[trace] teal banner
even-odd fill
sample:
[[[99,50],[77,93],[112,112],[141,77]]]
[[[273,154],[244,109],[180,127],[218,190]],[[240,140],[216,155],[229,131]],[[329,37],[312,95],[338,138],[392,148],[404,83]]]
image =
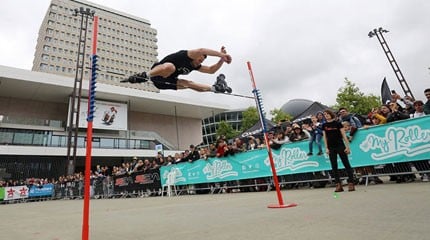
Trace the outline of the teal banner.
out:
[[[429,116],[390,123],[373,127],[359,129],[350,144],[351,150],[349,157],[350,162],[353,167],[365,166],[430,159],[430,116]],[[210,158],[206,160],[199,160],[192,163],[183,163],[160,167],[161,183],[165,184],[169,172],[175,171],[176,185],[181,185],[227,181],[272,176],[267,148],[240,153],[222,158]],[[322,171],[331,169],[329,158],[326,154],[319,156],[307,156],[310,142],[306,141],[285,144],[278,150],[272,150],[272,154],[278,176],[300,173]],[[339,159],[339,167],[343,167]]]

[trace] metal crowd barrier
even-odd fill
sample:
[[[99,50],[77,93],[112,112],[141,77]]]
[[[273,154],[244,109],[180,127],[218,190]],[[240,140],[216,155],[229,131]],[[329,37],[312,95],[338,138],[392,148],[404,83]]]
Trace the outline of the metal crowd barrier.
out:
[[[152,169],[145,172],[139,172],[117,176],[112,176],[93,178],[91,180],[90,196],[94,199],[161,196],[161,191],[160,173],[158,169]],[[362,184],[366,186],[372,182],[376,184],[380,183],[374,179],[385,176],[389,176],[391,181],[399,183],[417,181],[427,181],[430,174],[430,160],[386,164],[380,165],[355,168],[356,184]],[[189,185],[177,186],[178,195],[184,194],[188,195],[201,194],[215,194],[241,192],[248,192],[269,191],[274,189],[273,180],[270,176],[256,179],[246,179],[231,181],[211,183],[204,183]],[[84,187],[83,180],[77,180],[75,181],[68,181],[52,184],[52,191],[47,191],[47,193],[31,194],[33,186],[25,186],[29,190],[30,194],[24,198],[20,198],[8,200],[0,200],[1,204],[54,200],[62,200],[83,199]],[[301,173],[288,175],[278,176],[281,189],[291,189],[304,187],[311,188],[323,188],[327,186],[333,186],[332,171],[322,171],[324,172]],[[341,178],[346,179],[346,173],[341,169]],[[20,188],[24,186],[15,187]]]
[[[430,175],[430,160],[417,161],[398,163],[394,163],[372,166],[358,167],[354,169],[355,184],[367,185],[372,184],[382,184],[388,180],[382,181],[379,177],[389,176],[389,181],[399,183],[418,181],[428,182]],[[263,177],[265,178],[250,179],[202,184],[195,184],[191,194],[200,193],[215,193],[245,192],[264,191],[274,190],[273,177]],[[313,188],[322,188],[328,186],[334,186],[334,176],[331,170],[327,171],[302,173],[278,176],[278,179],[281,189],[291,189],[304,187]],[[342,180],[346,180],[347,176],[345,170],[340,170],[340,175]]]

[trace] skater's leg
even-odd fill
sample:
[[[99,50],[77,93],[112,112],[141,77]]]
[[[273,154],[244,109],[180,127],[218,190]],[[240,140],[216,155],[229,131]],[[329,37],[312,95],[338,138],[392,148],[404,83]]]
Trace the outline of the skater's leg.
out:
[[[171,63],[166,63],[162,64],[155,64],[150,71],[147,72],[143,72],[135,74],[126,79],[121,81],[122,82],[137,83],[143,83],[147,81],[152,77],[156,77],[167,78],[174,73],[176,69],[174,65]]]
[[[179,79],[178,78],[177,85],[177,89],[191,89],[196,91],[203,92],[213,91],[212,86],[206,84],[198,83],[189,80]]]
[[[168,77],[175,72],[176,68],[172,63],[166,62],[168,63],[160,64],[155,66],[147,73],[148,77],[151,77],[160,76],[164,78],[166,78]]]

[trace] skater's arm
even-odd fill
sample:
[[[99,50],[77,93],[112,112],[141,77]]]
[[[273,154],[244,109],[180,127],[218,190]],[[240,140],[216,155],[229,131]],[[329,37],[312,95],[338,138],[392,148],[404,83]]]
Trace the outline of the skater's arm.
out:
[[[231,57],[226,51],[224,46],[223,48],[222,46],[221,51],[217,51],[210,49],[205,48],[201,48],[190,50],[188,50],[188,56],[193,59],[195,59],[201,56],[202,55],[210,56],[219,57],[225,60],[226,62],[231,61]]]
[[[197,71],[201,72],[206,73],[212,74],[216,72],[220,69],[224,62],[225,61],[221,58],[218,62],[210,66],[208,66],[202,65]]]
[[[190,58],[195,59],[203,55],[209,56],[220,57],[220,60],[216,63],[210,66],[207,66],[203,65],[197,70],[201,72],[213,74],[214,73],[220,69],[224,62],[231,63],[232,57],[226,52],[225,47],[221,47],[221,51],[210,50],[212,49],[201,48],[187,51]]]

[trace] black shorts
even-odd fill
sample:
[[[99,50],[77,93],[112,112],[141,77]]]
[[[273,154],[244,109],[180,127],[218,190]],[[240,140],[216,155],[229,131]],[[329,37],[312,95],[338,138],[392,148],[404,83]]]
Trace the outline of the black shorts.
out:
[[[160,76],[156,76],[150,78],[154,85],[159,89],[168,89],[177,90],[177,83],[178,79],[176,77],[172,77],[164,78]]]
[[[168,89],[177,90],[177,84],[178,78],[174,76],[170,76],[166,78],[164,78],[160,76],[155,76],[150,78],[154,85],[159,89]],[[161,63],[155,63],[152,67],[151,69],[160,64]]]

